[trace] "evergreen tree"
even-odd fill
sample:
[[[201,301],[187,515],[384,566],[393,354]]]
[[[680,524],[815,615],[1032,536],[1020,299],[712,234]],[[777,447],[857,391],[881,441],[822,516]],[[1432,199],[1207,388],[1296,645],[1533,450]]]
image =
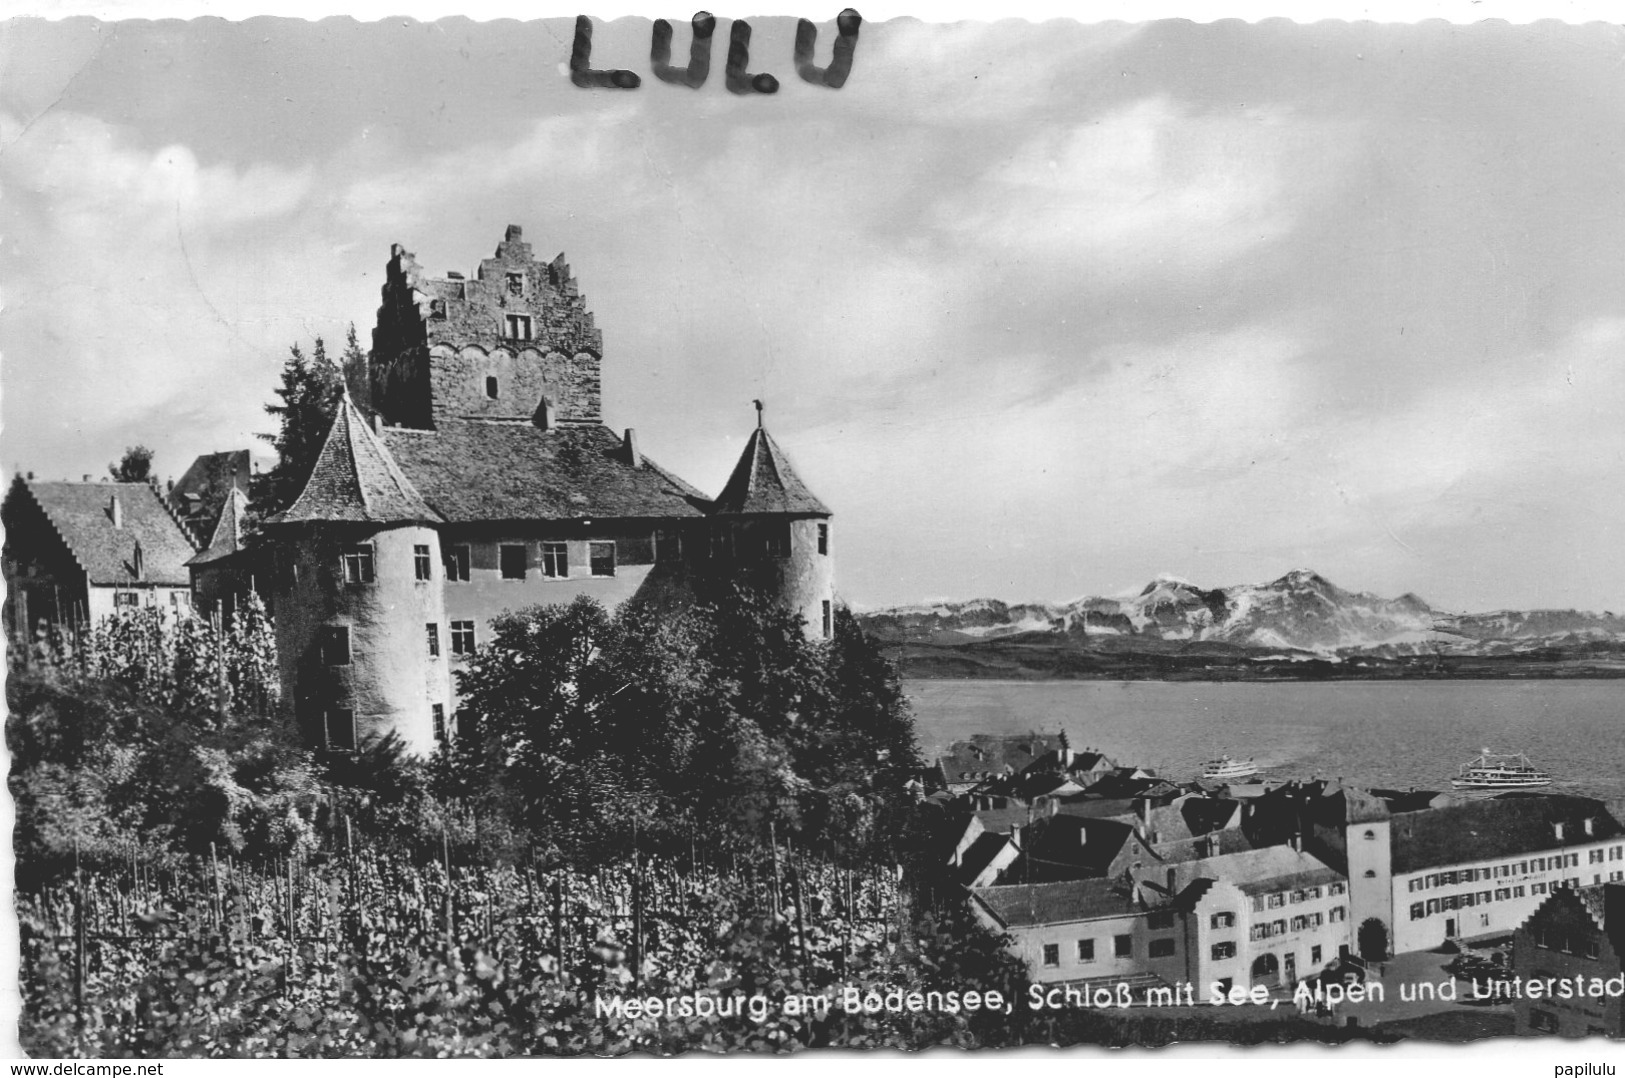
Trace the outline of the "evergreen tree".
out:
[[[274,512],[286,507],[296,497],[313,465],[342,397],[343,383],[339,370],[327,357],[323,340],[318,336],[308,360],[298,344],[292,345],[281,374],[281,383],[274,391],[280,402],[266,405],[266,412],[278,420],[278,432],[259,435],[273,444],[278,454],[277,464],[265,474],[253,497],[265,512]]]

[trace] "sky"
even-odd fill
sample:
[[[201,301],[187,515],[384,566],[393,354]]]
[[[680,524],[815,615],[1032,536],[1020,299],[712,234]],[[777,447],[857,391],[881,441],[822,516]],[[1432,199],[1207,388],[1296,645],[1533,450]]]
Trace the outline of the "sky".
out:
[[[638,430],[643,452],[706,491],[719,490],[754,423],[753,397],[806,482],[835,512],[839,592],[856,607],[989,595],[1013,601],[1123,593],[1167,572],[1210,586],[1263,581],[1306,566],[1353,590],[1419,594],[1443,610],[1557,607],[1625,611],[1625,29],[1598,24],[1142,23],[867,21],[841,90],[802,83],[791,65],[793,18],[752,19],[751,68],[780,78],[777,95],[734,96],[721,85],[728,19],[718,25],[710,80],[697,91],[661,83],[648,73],[648,19],[596,24],[594,63],[641,72],[637,91],[579,90],[566,77],[573,22],[452,20],[15,21],[0,30],[0,463],[53,478],[103,473],[129,444],[152,446],[160,476],[178,476],[196,454],[255,445],[288,346],[370,331],[391,243],[402,243],[432,275],[472,270],[516,223],[542,259],[564,250],[604,336],[605,422]],[[820,23],[819,58],[827,59],[833,21]]]

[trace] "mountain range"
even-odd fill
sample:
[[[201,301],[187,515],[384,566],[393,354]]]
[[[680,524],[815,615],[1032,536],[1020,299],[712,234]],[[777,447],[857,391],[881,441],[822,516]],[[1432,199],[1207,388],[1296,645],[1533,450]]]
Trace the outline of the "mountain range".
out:
[[[1022,644],[1127,655],[1137,653],[1222,655],[1233,659],[1337,662],[1358,659],[1545,657],[1579,651],[1591,656],[1625,655],[1625,616],[1570,610],[1504,610],[1472,614],[1442,612],[1411,592],[1393,599],[1344,589],[1311,570],[1298,569],[1267,583],[1204,588],[1173,576],[1159,576],[1130,598],[1088,597],[1062,603],[1010,603],[988,598],[877,609],[858,614],[859,621],[883,643],[909,647],[917,659],[921,649],[953,649],[969,654],[998,645]]]

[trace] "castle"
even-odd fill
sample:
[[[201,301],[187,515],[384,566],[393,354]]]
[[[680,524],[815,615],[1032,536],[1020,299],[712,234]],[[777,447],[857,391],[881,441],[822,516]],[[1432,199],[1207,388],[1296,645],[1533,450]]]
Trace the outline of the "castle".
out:
[[[347,390],[306,483],[285,510],[264,522],[258,544],[246,540],[247,500],[236,486],[226,491],[210,538],[187,563],[196,604],[205,611],[252,586],[264,595],[275,616],[284,700],[310,742],[333,750],[351,750],[368,737],[394,732],[413,752],[427,752],[453,729],[455,666],[487,637],[492,618],[507,611],[590,596],[612,607],[640,594],[686,594],[696,580],[738,579],[769,591],[819,638],[832,634],[834,583],[831,512],[799,478],[760,418],[720,495],[713,500],[645,456],[632,429],[619,436],[601,422],[602,337],[563,257],[538,262],[518,225],[471,276],[426,277],[400,244],[393,247],[365,368],[344,371]]]

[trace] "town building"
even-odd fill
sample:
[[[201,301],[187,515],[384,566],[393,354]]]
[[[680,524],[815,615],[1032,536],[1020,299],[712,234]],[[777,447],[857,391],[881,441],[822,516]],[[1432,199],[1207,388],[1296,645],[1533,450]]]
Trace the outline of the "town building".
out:
[[[155,607],[167,613],[191,611],[190,573],[185,565],[197,552],[189,533],[166,500],[151,484],[95,481],[88,475],[80,482],[35,480],[30,474],[15,477],[1,509],[4,526],[5,629],[12,640],[31,637],[42,622],[53,625],[93,625],[120,610]]]
[[[1606,883],[1575,888],[1565,886],[1547,895],[1514,934],[1512,971],[1521,989],[1513,996],[1517,1034],[1553,1034],[1572,1037],[1601,1035],[1618,1038],[1625,1035],[1625,912],[1625,884]]]
[[[1180,911],[1182,952],[1189,958],[1184,978],[1201,986],[1219,985],[1223,993],[1235,988],[1289,989],[1349,952],[1352,941],[1348,881],[1342,874],[1319,859],[1291,846],[1274,846],[1166,865],[1162,883],[1146,879],[1147,891],[1160,893]]]
[[[1366,791],[1338,785],[1325,787],[1306,807],[1306,846],[1348,875],[1359,950],[1365,958],[1435,948],[1446,940],[1471,940],[1509,934],[1555,889],[1625,879],[1625,829],[1601,800],[1542,793],[1511,793],[1452,804],[1431,793]]]
[[[1025,963],[1035,983],[1110,987],[1123,984],[1140,999],[1147,988],[1170,986],[1185,980],[1186,961],[1179,911],[1169,902],[1152,908],[1131,877],[1115,877],[979,888],[970,891],[973,911],[990,930],[1009,936],[1011,953]]]

